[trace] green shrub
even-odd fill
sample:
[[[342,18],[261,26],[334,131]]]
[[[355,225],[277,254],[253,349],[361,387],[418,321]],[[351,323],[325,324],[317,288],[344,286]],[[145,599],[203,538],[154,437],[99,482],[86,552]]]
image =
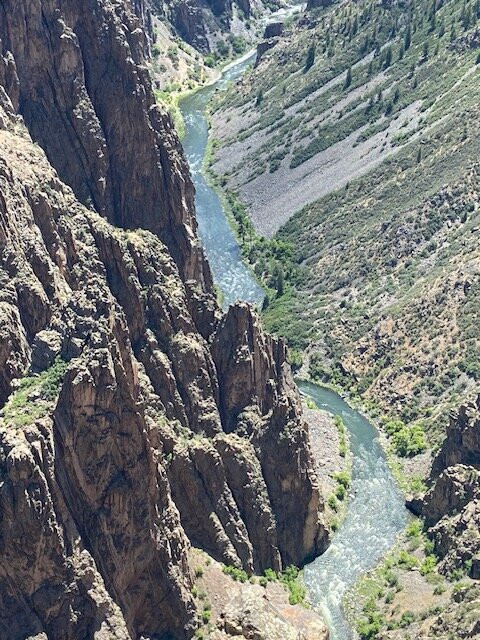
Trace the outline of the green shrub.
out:
[[[327,502],[331,509],[335,511],[335,512],[338,511],[338,502],[336,496],[332,494],[328,499],[328,501]]]
[[[418,423],[408,426],[404,424],[399,420],[388,422],[385,427],[387,431],[392,437],[393,446],[397,455],[404,457],[416,455],[425,451],[428,447],[424,430],[422,426]]]
[[[410,611],[407,611],[403,613],[399,622],[399,627],[403,628],[408,626],[412,624],[415,620],[416,618],[414,613]]]
[[[388,586],[392,587],[396,587],[398,584],[398,577],[394,572],[389,569],[385,573],[385,580]]]
[[[268,568],[264,570],[264,575],[267,580],[271,582],[276,582],[278,578],[277,574],[276,573],[273,569],[269,568]]]
[[[291,605],[300,604],[305,604],[307,594],[306,589],[302,582],[300,569],[294,565],[290,565],[279,576],[281,582],[285,584],[289,591],[289,602]]]
[[[347,471],[342,471],[334,474],[334,478],[338,484],[343,486],[346,489],[350,488],[351,484],[351,474]]]
[[[37,375],[25,377],[20,382],[18,388],[12,395],[1,412],[7,425],[10,424],[22,428],[47,415],[58,395],[69,363],[58,357],[51,367]]]
[[[247,582],[249,577],[245,570],[236,568],[236,567],[229,565],[223,566],[223,573],[229,575],[236,581],[243,583]]]
[[[419,560],[414,556],[410,554],[405,550],[401,550],[399,554],[398,561],[398,565],[405,569],[410,570],[419,566]]]
[[[432,572],[435,568],[437,563],[437,559],[435,555],[428,555],[423,562],[420,568],[420,572],[422,575],[426,575]]]

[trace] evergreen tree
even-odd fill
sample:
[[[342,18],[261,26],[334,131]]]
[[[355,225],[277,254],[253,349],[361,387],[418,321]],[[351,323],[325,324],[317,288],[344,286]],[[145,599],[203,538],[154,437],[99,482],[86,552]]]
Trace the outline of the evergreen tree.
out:
[[[386,69],[390,67],[392,62],[392,51],[391,47],[388,47],[386,51],[385,57],[384,68]]]
[[[352,80],[352,67],[350,66],[347,71],[344,87],[345,88],[347,88],[351,86]]]
[[[466,30],[470,27],[471,23],[471,14],[470,7],[464,7],[462,22],[463,29]]]
[[[411,27],[410,22],[407,26],[407,28],[405,36],[404,45],[405,51],[406,51],[410,48],[411,44],[411,39],[412,35],[411,31]]]
[[[280,267],[280,269],[277,276],[276,283],[277,297],[281,297],[284,293],[284,274],[282,269]]]
[[[312,43],[308,49],[306,61],[304,69],[305,72],[309,70],[313,65],[315,61],[315,52],[316,50],[315,43]]]

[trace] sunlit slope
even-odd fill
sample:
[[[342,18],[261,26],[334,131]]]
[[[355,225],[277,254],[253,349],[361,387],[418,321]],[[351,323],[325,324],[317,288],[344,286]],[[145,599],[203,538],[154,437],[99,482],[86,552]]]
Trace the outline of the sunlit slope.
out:
[[[258,266],[267,253],[269,258],[256,273],[273,287],[266,316],[271,327],[314,356],[309,371],[318,378],[362,393],[375,411],[422,424],[435,440],[449,408],[479,385],[480,373],[480,346],[478,338],[479,284],[479,135],[480,59],[479,2],[452,1],[443,3],[346,3],[307,17],[294,26],[237,89],[218,99],[229,107],[221,116],[214,114],[215,150],[213,169],[225,176],[222,181],[248,204],[256,228],[267,235],[283,224],[274,241],[288,247],[293,256],[284,270],[286,282],[278,293],[271,272],[280,268],[256,238],[245,240],[245,253]],[[292,260],[299,263],[304,276],[290,278]]]

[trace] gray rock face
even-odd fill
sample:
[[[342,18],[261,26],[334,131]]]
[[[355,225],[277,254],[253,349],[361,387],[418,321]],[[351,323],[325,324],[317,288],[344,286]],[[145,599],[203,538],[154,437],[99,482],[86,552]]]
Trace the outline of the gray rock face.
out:
[[[204,52],[208,52],[210,48],[207,36],[207,29],[202,8],[193,0],[178,0],[171,6],[171,21],[182,38],[200,51]]]
[[[261,588],[257,586],[252,588],[244,587],[238,595],[225,608],[221,615],[222,623],[219,631],[215,631],[212,636],[212,640],[223,640],[227,638],[238,637],[253,638],[257,640],[328,640],[329,635],[326,626],[319,621],[314,619],[312,612],[304,611],[299,616],[298,612],[293,613],[293,607],[284,607],[280,613],[275,605],[269,600]]]
[[[34,635],[71,640],[84,637],[107,638],[192,637],[198,622],[188,557],[191,541],[221,560],[250,571],[299,563],[324,549],[328,539],[322,520],[323,505],[314,474],[307,432],[282,343],[264,334],[254,311],[246,304],[233,307],[223,318],[212,294],[211,279],[197,240],[190,179],[171,121],[150,102],[150,90],[139,50],[132,43],[142,41],[137,22],[120,0],[65,1],[56,11],[50,0],[7,3],[0,13],[1,48],[0,67],[0,376],[0,587],[0,636],[8,640]],[[35,45],[39,56],[33,61],[26,54]],[[17,108],[40,145],[34,144]]]
[[[480,396],[478,396],[475,402],[468,405],[461,406],[458,411],[451,419],[447,433],[447,436],[440,451],[435,460],[433,468],[433,473],[438,474],[441,470],[459,463],[480,469]]]
[[[211,278],[196,239],[196,223],[194,215],[194,192],[182,151],[169,116],[156,106],[144,58],[146,38],[138,20],[121,0],[90,0],[63,2],[61,6],[54,0],[4,0],[0,23],[0,36],[3,52],[14,57],[19,83],[17,87],[11,78],[4,86],[10,96],[13,83],[14,93],[12,101],[16,101],[34,140],[42,146],[61,179],[70,185],[81,202],[92,207],[114,224],[126,228],[146,228],[157,234],[167,243],[185,278],[203,278],[207,287],[211,287]]]
[[[448,572],[460,567],[469,566],[472,578],[477,575],[477,559],[480,553],[480,485],[480,421],[478,415],[480,398],[470,405],[461,407],[456,414],[452,416],[445,441],[434,462],[432,473],[432,486],[423,499],[416,501],[413,507],[416,512],[423,515],[429,528],[429,534],[435,543],[435,549],[442,559],[442,569]]]

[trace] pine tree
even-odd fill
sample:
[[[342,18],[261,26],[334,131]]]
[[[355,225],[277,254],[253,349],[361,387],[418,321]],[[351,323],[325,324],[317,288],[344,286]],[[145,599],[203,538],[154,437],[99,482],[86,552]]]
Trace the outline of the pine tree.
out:
[[[386,51],[384,66],[385,69],[389,68],[391,66],[392,60],[392,51],[391,47],[388,47]]]
[[[445,32],[445,22],[443,16],[440,23],[439,31],[438,34],[440,38],[444,36]]]
[[[410,48],[411,44],[411,29],[410,22],[407,26],[406,34],[405,35],[404,46],[406,51]]]
[[[305,72],[309,70],[313,65],[315,60],[315,52],[316,50],[315,43],[312,43],[309,48],[304,69]]]
[[[351,86],[352,80],[352,70],[351,66],[350,66],[347,71],[344,87],[345,88],[347,88]]]
[[[276,283],[277,297],[281,297],[284,293],[284,276],[283,271],[281,268],[278,273]]]

